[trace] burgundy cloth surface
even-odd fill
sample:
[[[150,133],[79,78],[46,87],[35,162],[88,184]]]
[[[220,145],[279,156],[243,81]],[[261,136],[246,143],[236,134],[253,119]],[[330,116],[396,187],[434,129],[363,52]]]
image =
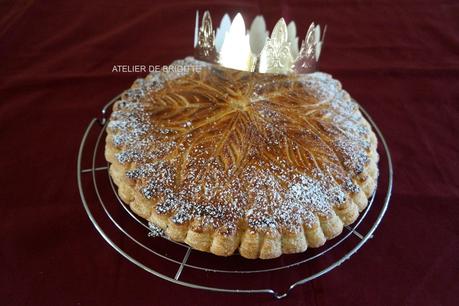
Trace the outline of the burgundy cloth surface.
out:
[[[256,14],[264,14],[270,30],[281,16],[297,22],[301,39],[308,24],[313,21],[329,25],[320,68],[342,81],[344,88],[367,109],[386,137],[393,156],[395,173],[393,194],[389,209],[374,238],[346,263],[330,273],[294,291],[281,303],[291,305],[459,305],[459,269],[459,2],[442,0],[316,1],[163,1],[47,1],[18,0],[0,2],[0,200],[0,300],[2,305],[215,305],[254,304],[273,305],[279,303],[268,296],[252,296],[208,293],[175,285],[146,273],[116,253],[97,233],[83,209],[76,182],[76,163],[78,148],[84,131],[90,120],[98,114],[103,105],[145,73],[112,73],[113,64],[167,64],[192,53],[195,10],[210,9],[216,25],[225,11],[233,15],[239,9],[250,21]]]

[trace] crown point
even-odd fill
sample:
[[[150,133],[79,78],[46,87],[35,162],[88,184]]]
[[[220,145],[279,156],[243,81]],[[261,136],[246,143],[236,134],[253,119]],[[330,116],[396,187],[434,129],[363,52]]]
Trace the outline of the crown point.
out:
[[[262,50],[266,42],[268,36],[268,32],[266,30],[266,24],[264,19],[262,16],[258,15],[253,21],[250,28],[249,34],[249,38],[251,50],[254,55],[258,56]]]
[[[211,17],[209,11],[205,11],[203,15],[201,25],[199,29],[198,34],[197,43],[195,49],[195,55],[197,59],[212,61],[214,61],[216,57],[215,40],[215,33],[213,30]]]
[[[288,32],[288,37],[289,41],[293,41],[297,34],[297,32],[296,25],[294,21],[292,21],[288,24],[287,28]]]
[[[241,14],[239,13],[237,13],[231,25],[230,30],[231,31],[232,31],[239,34],[243,33],[245,34],[246,29],[244,20]]]
[[[274,40],[279,41],[283,41],[281,42],[287,41],[288,37],[288,35],[287,26],[285,21],[284,18],[280,18],[278,22],[276,24],[271,35],[271,39]]]
[[[197,47],[198,39],[199,23],[199,10],[196,10],[195,24],[194,41],[194,45],[195,49]]]
[[[248,71],[251,71],[252,61],[252,57],[250,49],[249,41],[249,37],[246,33],[246,29],[243,17],[239,12],[233,20],[229,29],[225,36],[220,52],[219,63],[224,66],[230,68]],[[237,48],[238,52],[235,52],[235,48]]]
[[[216,35],[215,44],[217,52],[220,52],[227,32],[229,31],[231,24],[231,20],[228,14],[225,14],[221,20],[220,22],[220,26],[218,27],[216,31]]]

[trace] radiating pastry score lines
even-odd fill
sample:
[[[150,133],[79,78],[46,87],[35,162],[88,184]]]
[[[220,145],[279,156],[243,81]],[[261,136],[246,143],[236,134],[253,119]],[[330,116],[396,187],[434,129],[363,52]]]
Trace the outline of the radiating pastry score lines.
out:
[[[138,215],[163,229],[166,236],[174,240],[184,242],[196,249],[228,257],[237,250],[245,258],[273,258],[285,253],[303,252],[309,247],[317,247],[340,234],[344,226],[353,223],[367,204],[367,199],[374,191],[378,174],[376,145],[376,138],[370,126],[359,111],[358,106],[332,77],[320,72],[304,75],[279,75],[252,73],[227,69],[187,58],[172,64],[200,67],[199,72],[155,72],[138,81],[115,103],[107,130],[105,157],[111,163],[110,174],[118,188],[119,197]]]

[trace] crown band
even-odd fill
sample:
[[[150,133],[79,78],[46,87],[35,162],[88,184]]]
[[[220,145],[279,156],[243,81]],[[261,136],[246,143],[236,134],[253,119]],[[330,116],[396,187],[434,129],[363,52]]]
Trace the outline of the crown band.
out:
[[[216,32],[213,30],[211,17],[209,11],[204,12],[200,27],[199,23],[199,11],[196,11],[196,20],[194,46],[195,50],[195,57],[200,60],[218,64],[224,67],[246,71],[265,73],[276,73],[280,74],[295,73],[301,74],[314,72],[318,64],[326,30],[326,25],[321,37],[320,25],[311,24],[308,29],[305,38],[301,43],[302,48],[298,49],[298,38],[296,34],[296,24],[292,21],[287,25],[284,19],[280,18],[276,24],[270,36],[266,28],[266,24],[263,16],[258,16],[254,19],[247,33],[244,20],[239,12],[231,22],[228,13],[224,15]]]

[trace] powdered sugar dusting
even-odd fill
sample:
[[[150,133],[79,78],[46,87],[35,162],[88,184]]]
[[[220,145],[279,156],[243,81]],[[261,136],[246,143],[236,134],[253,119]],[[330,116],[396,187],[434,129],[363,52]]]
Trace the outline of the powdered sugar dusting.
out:
[[[231,71],[214,67],[189,58],[174,63],[200,66],[202,72],[158,72],[136,82],[115,105],[108,127],[113,137],[113,145],[121,151],[116,154],[117,161],[126,166],[126,177],[135,182],[138,191],[155,204],[155,212],[170,216],[173,223],[182,224],[196,220],[203,227],[218,228],[226,233],[234,232],[240,224],[246,222],[249,228],[270,231],[298,231],[304,225],[311,225],[317,222],[317,215],[326,217],[332,215],[334,206],[345,203],[349,192],[360,191],[352,178],[363,170],[368,161],[368,128],[363,122],[358,107],[341,87],[340,83],[324,73],[295,76],[270,76]]]

